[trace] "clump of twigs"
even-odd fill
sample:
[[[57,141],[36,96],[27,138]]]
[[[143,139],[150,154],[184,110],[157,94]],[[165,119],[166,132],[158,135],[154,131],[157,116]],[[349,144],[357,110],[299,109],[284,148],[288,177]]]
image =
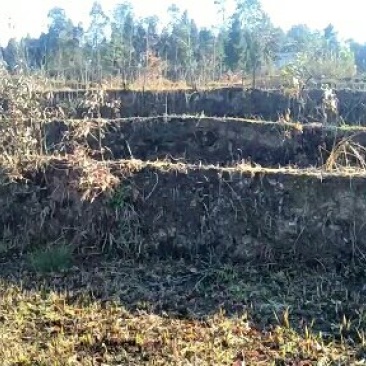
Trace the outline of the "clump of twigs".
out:
[[[3,75],[0,80],[0,96],[1,100],[0,117],[3,119],[14,119],[31,122],[42,117],[42,106],[43,96],[36,88],[31,78],[21,76],[17,78],[9,76]]]
[[[111,167],[105,162],[97,162],[87,157],[87,152],[81,147],[75,149],[71,159],[76,164],[76,168],[81,170],[77,180],[73,182],[75,188],[83,192],[82,200],[86,200],[93,202],[100,194],[111,192],[120,184],[120,179],[111,172]]]
[[[325,163],[324,167],[326,171],[349,172],[356,172],[354,171],[365,172],[366,170],[366,148],[358,143],[352,140],[352,136],[341,140],[340,142],[335,145]]]
[[[0,152],[2,156],[9,156],[28,157],[31,155],[42,153],[42,123],[43,97],[34,84],[32,78],[24,76],[13,77],[3,72],[0,78],[0,118],[1,122],[0,131]]]
[[[45,133],[45,124],[51,120],[57,118],[65,118],[64,112],[55,99],[53,93],[44,94],[41,81],[31,76],[23,75],[14,76],[10,75],[4,70],[0,70],[0,155],[2,161],[21,160],[40,155],[44,153]]]

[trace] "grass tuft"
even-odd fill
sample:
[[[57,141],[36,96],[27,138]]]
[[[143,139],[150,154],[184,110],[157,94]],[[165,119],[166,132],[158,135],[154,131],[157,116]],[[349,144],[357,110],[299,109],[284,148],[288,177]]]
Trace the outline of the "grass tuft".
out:
[[[72,264],[72,251],[70,247],[65,245],[60,245],[46,248],[40,248],[36,249],[29,253],[29,261],[31,268],[37,272],[43,273],[54,272],[58,272],[70,268]]]

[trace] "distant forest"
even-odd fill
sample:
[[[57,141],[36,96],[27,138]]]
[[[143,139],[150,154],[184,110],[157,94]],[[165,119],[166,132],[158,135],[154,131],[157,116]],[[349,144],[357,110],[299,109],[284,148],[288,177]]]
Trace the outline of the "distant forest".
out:
[[[0,60],[9,72],[39,72],[46,76],[70,80],[86,81],[117,77],[129,81],[145,78],[163,78],[173,81],[184,81],[188,83],[200,83],[233,78],[248,77],[255,83],[256,78],[262,74],[288,73],[304,78],[311,77],[318,78],[323,76],[337,78],[351,77],[366,73],[366,44],[359,44],[350,39],[346,42],[341,42],[335,29],[331,24],[322,30],[313,30],[302,24],[296,25],[286,32],[274,26],[269,16],[263,9],[259,0],[237,0],[235,12],[227,15],[225,0],[215,0],[220,23],[211,28],[199,28],[187,11],[181,11],[175,4],[168,8],[169,23],[162,25],[158,17],[154,16],[143,18],[136,17],[133,6],[127,1],[117,5],[109,17],[99,2],[95,2],[90,10],[90,24],[86,30],[79,24],[74,24],[61,7],[54,8],[48,12],[49,26],[46,33],[41,34],[39,38],[26,37],[18,41],[11,39],[6,47],[0,48]]]

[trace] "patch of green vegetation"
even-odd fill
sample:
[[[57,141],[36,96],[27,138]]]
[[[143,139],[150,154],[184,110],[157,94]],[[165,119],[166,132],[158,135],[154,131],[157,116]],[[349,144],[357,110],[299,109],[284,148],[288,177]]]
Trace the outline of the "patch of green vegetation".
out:
[[[32,269],[36,271],[41,273],[58,272],[70,268],[72,264],[72,251],[71,247],[63,244],[44,248],[38,248],[32,251],[28,255],[29,263]]]
[[[127,206],[127,202],[130,196],[130,187],[125,185],[120,185],[114,192],[109,202],[112,207],[116,209],[122,209]]]
[[[338,127],[335,128],[341,130],[345,131],[349,131],[364,132],[366,129],[366,127],[361,125],[349,124],[348,123],[343,121],[343,122],[340,123]]]

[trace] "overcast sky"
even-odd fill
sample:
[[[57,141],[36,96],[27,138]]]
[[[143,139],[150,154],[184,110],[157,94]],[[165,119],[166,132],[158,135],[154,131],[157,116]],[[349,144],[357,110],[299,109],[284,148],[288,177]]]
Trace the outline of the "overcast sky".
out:
[[[333,0],[262,0],[264,9],[269,13],[274,23],[287,29],[294,24],[303,23],[307,24],[312,28],[324,28],[331,22],[343,38],[352,38],[361,42],[366,42],[366,31],[362,0],[349,0],[345,2]],[[76,23],[81,22],[86,25],[88,21],[88,13],[94,0],[6,0],[1,3],[0,14],[0,44],[6,43],[10,37],[14,36],[18,37],[29,33],[33,36],[38,36],[47,26],[47,11],[55,6],[63,7],[71,19]],[[137,16],[157,15],[164,20],[168,6],[173,2],[179,6],[182,10],[186,9],[199,25],[206,26],[217,23],[216,11],[213,0],[131,0]],[[116,0],[100,0],[103,7],[108,13],[120,1]],[[232,11],[232,5],[228,7],[228,12]],[[10,26],[9,18],[14,25]],[[233,0],[227,0],[230,5]]]

